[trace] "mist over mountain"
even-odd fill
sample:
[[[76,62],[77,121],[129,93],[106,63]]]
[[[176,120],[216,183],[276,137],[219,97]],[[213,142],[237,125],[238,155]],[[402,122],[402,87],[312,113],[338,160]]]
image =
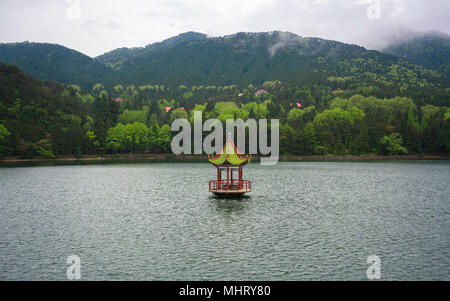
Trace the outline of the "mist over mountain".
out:
[[[388,53],[409,61],[415,64],[423,66],[429,69],[435,70],[442,73],[450,71],[450,35],[444,33],[436,32],[419,33],[415,32],[405,36],[403,39],[394,41],[390,46],[383,50],[383,52]]]
[[[189,32],[140,48],[119,48],[95,58],[91,58],[81,53],[56,44],[24,43],[0,44],[0,62],[17,65],[27,73],[40,80],[53,80],[67,84],[76,84],[88,90],[98,82],[110,88],[118,84],[134,85],[161,84],[168,86],[189,85],[228,85],[235,84],[241,86],[252,84],[259,85],[266,81],[275,80],[290,82],[318,83],[327,81],[329,77],[351,77],[384,85],[391,83],[404,86],[417,87],[440,86],[446,83],[442,74],[448,66],[448,37],[425,37],[394,45],[382,52],[371,50],[358,46],[325,39],[303,37],[287,32],[241,33],[220,37],[208,37],[203,33]]]
[[[196,40],[186,41],[163,50],[140,55],[128,59],[124,58],[117,72],[110,78],[112,82],[141,85],[149,83],[158,83],[166,85],[177,85],[182,84],[195,85],[199,84],[220,85],[239,84],[237,85],[261,84],[265,81],[276,80],[291,82],[318,82],[326,80],[329,76],[360,76],[365,77],[369,80],[377,80],[389,76],[391,66],[399,64],[404,68],[412,70],[420,80],[436,81],[422,70],[413,66],[406,66],[398,58],[375,51],[371,51],[361,47],[318,38],[304,38],[291,33],[279,32],[267,33],[238,33],[233,35]],[[400,76],[397,81],[406,83],[405,79]]]

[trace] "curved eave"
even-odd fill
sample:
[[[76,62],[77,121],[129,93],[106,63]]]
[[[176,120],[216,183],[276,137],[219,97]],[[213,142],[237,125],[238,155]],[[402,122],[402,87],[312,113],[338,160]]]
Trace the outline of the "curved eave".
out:
[[[233,155],[226,155],[222,154],[218,157],[213,159],[211,158],[210,157],[208,161],[213,165],[217,167],[218,166],[244,166],[248,164],[251,160],[250,156],[242,157],[235,154]]]
[[[208,161],[212,164],[216,166],[244,166],[250,162],[250,155],[244,156],[238,152],[236,147],[233,142],[229,138],[222,149],[222,152],[216,158],[208,156]]]

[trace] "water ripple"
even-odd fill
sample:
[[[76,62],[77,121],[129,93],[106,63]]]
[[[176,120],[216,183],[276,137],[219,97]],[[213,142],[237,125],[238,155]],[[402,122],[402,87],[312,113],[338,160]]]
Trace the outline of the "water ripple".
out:
[[[82,259],[82,279],[103,280],[361,280],[366,278],[367,256],[374,254],[382,258],[382,274],[384,280],[450,280],[450,185],[450,165],[446,162],[393,162],[371,163],[357,162],[281,163],[274,167],[262,167],[254,163],[245,170],[245,177],[253,181],[253,192],[246,198],[239,200],[220,200],[207,192],[208,180],[214,178],[216,172],[208,164],[127,164],[10,168],[0,168],[0,280],[63,280],[66,276],[66,257],[75,253]]]

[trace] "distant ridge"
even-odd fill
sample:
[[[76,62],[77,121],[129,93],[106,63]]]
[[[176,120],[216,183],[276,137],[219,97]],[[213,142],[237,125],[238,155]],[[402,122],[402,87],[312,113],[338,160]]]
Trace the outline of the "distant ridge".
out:
[[[450,35],[444,33],[434,32],[428,32],[430,33],[419,34],[402,41],[394,43],[385,49],[384,52],[394,55],[407,60],[413,63],[442,73],[450,71]]]
[[[161,42],[150,44],[144,47],[128,48],[119,48],[112,51],[106,53],[95,58],[97,60],[112,68],[119,68],[120,70],[120,65],[127,60],[138,57],[141,57],[152,54],[152,53],[173,47],[178,45],[184,42],[205,39],[208,37],[204,34],[200,33],[191,31],[172,37]]]
[[[81,53],[56,44],[22,43],[0,44],[0,62],[17,65],[27,73],[40,80],[52,80],[67,84],[76,84],[88,90],[98,82],[110,88],[117,84],[136,85],[145,85],[151,83],[169,86],[188,85],[226,85],[235,84],[241,86],[252,84],[258,85],[269,80],[312,83],[326,82],[330,77],[345,78],[357,78],[363,81],[377,83],[381,85],[393,85],[419,87],[435,87],[449,84],[443,79],[447,64],[440,61],[447,60],[448,52],[448,40],[432,42],[440,47],[423,49],[427,55],[409,55],[407,51],[400,47],[387,49],[385,53],[354,45],[318,38],[303,37],[287,32],[273,31],[275,32],[251,33],[242,32],[227,36],[210,38],[204,34],[196,32],[187,32],[160,42],[139,48],[119,48],[95,58],[91,58]],[[420,51],[422,44],[415,42]]]

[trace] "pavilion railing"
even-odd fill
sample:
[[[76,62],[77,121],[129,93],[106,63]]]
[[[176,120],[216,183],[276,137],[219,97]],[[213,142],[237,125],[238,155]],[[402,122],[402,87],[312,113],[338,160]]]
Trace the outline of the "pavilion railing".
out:
[[[244,190],[251,191],[251,181],[247,180],[244,180],[240,182],[238,180],[222,181],[214,180],[210,180],[209,183],[209,190],[220,190],[224,191],[235,190]]]

